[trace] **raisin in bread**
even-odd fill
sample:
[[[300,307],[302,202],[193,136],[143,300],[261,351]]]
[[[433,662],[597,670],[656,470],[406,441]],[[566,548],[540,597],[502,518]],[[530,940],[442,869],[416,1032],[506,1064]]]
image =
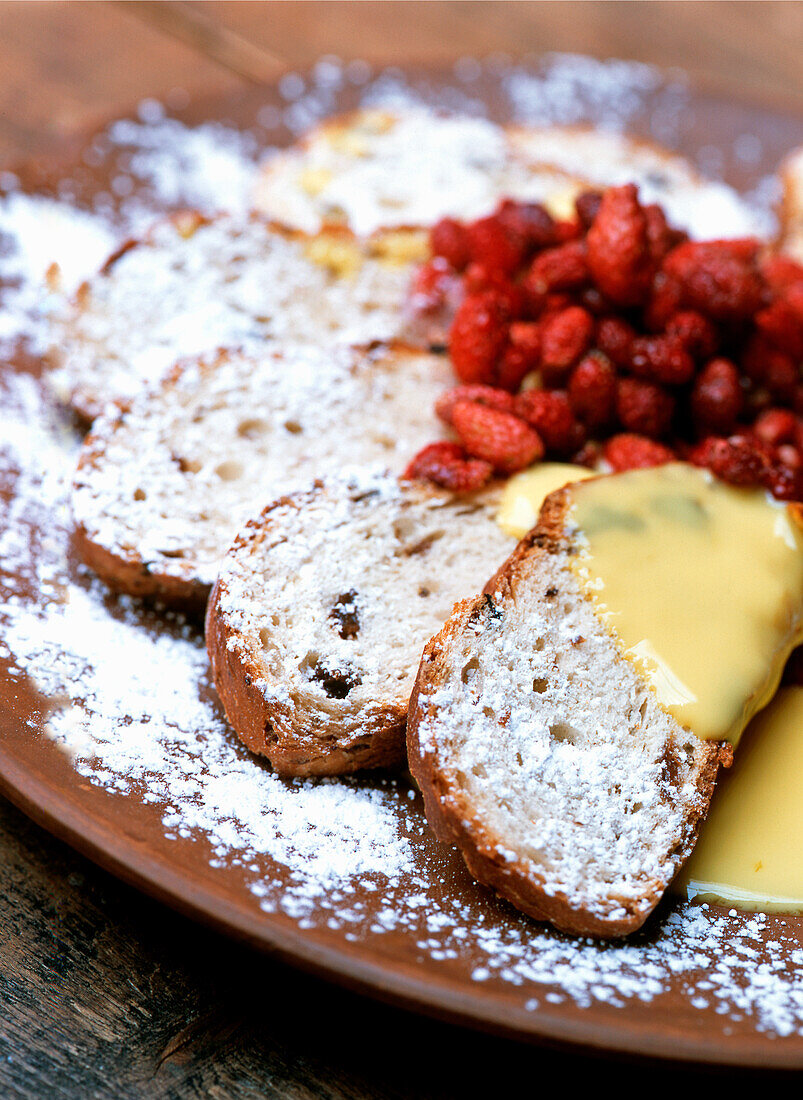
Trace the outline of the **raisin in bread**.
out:
[[[334,468],[380,462],[400,471],[419,448],[442,433],[432,406],[452,377],[447,359],[398,345],[366,348],[265,347],[260,355],[228,350],[180,364],[156,389],[141,394],[124,410],[101,417],[83,445],[72,492],[76,540],[83,558],[112,588],[135,595],[155,597],[171,605],[203,606],[217,572],[218,564],[241,524],[260,506]]]
[[[48,377],[58,396],[88,420],[94,418],[108,402],[130,399],[144,383],[156,382],[179,358],[245,344],[260,347],[266,340],[293,341],[318,344],[359,343],[399,337],[403,332],[402,306],[414,261],[426,254],[426,242],[413,233],[380,234],[359,243],[346,230],[335,230],[312,237],[280,228],[256,217],[241,219],[223,215],[211,221],[189,212],[158,223],[144,239],[124,245],[106,264],[100,273],[81,288],[59,324],[50,357],[54,369]]]
[[[661,708],[642,674],[622,653],[583,593],[569,563],[575,551],[565,521],[571,489],[561,489],[547,497],[537,525],[522,541],[480,597],[462,603],[425,649],[410,705],[408,743],[410,767],[423,792],[428,820],[443,839],[458,845],[472,874],[529,914],[572,933],[614,937],[633,932],[645,920],[692,849],[712,793],[719,765],[730,760],[730,745],[698,739]]]
[[[514,544],[493,521],[499,493],[496,487],[460,497],[419,482],[399,482],[393,474],[360,472],[317,481],[311,488],[278,500],[245,526],[224,558],[207,610],[206,637],[215,682],[232,726],[249,748],[268,757],[276,770],[285,775],[335,775],[370,767],[399,766],[405,760],[405,727],[408,701],[423,646],[449,615],[456,600],[479,590]]]
[[[584,190],[630,181],[639,185],[644,201],[664,203],[675,223],[695,236],[741,236],[762,230],[749,206],[728,186],[703,179],[686,159],[659,146],[621,134],[584,127],[501,126],[477,117],[445,115],[421,107],[387,110],[365,109],[330,119],[309,131],[297,144],[267,161],[258,177],[254,206],[278,220],[314,233],[325,225],[342,224],[363,235],[390,226],[429,226],[447,214],[467,221],[490,213],[504,197],[545,203],[559,217],[572,217],[574,196]]]

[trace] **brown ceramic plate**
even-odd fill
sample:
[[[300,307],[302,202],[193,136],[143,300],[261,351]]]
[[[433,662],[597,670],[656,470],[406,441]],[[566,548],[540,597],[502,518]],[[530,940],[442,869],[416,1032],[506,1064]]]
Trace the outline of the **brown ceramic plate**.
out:
[[[641,934],[622,946],[571,940],[526,920],[471,881],[458,858],[435,842],[426,829],[419,800],[404,781],[377,777],[345,783],[283,784],[240,749],[225,727],[208,681],[198,629],[106,596],[72,559],[63,501],[77,430],[42,394],[36,349],[24,341],[7,346],[0,391],[0,788],[32,817],[115,873],[184,912],[320,974],[412,1008],[519,1037],[580,1044],[611,1051],[730,1064],[803,1067],[803,918],[734,914],[669,901]],[[176,93],[175,116],[193,124],[215,118],[247,133],[236,154],[280,144],[323,113],[348,108],[366,97],[412,87],[429,103],[489,111],[494,117],[619,122],[636,133],[671,144],[743,188],[753,188],[803,136],[803,122],[794,116],[699,95],[642,67],[560,60],[516,70],[497,59],[482,65],[463,60],[450,72],[371,74],[367,66],[323,62],[315,72],[228,100],[188,105]],[[187,192],[182,174],[200,182],[184,129],[171,130],[151,103],[143,109],[144,122],[89,138],[53,160],[18,170],[19,190],[63,200],[120,219],[205,200]],[[218,196],[237,183],[220,161]],[[233,136],[216,136],[231,152]]]

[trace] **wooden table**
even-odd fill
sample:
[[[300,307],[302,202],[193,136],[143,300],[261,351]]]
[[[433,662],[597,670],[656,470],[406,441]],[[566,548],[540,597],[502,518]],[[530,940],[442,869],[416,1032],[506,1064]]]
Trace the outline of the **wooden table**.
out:
[[[319,1097],[346,1098],[503,1096],[540,1087],[579,1090],[608,1077],[621,1088],[653,1087],[656,1069],[531,1048],[473,1033],[374,1004],[278,965],[191,923],[128,889],[35,827],[10,805],[0,802],[0,1094],[4,1097]],[[790,3],[148,3],[108,4],[68,3],[0,3],[0,163],[47,148],[56,139],[149,96],[162,96],[177,87],[212,94],[305,67],[325,53],[389,62],[451,60],[461,55],[565,49],[684,67],[701,84],[742,96],[803,109],[799,64],[803,42],[803,5]],[[661,1067],[661,1079],[682,1088],[703,1071]]]

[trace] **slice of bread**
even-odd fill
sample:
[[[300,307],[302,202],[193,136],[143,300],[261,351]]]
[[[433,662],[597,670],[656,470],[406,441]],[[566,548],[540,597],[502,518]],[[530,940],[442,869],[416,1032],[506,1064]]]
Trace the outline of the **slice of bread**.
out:
[[[518,194],[528,175],[511,155],[503,128],[485,119],[444,115],[420,106],[387,110],[363,109],[324,121],[287,150],[269,159],[261,169],[254,195],[254,206],[270,217],[311,232],[332,224],[346,225],[362,235],[383,227],[407,225],[429,226],[446,214],[469,220],[490,212],[501,196]]]
[[[50,358],[55,368],[48,378],[58,396],[91,421],[109,401],[129,400],[144,384],[156,382],[179,358],[246,344],[259,348],[266,340],[295,341],[328,346],[339,342],[352,344],[401,337],[403,330],[402,308],[413,262],[426,256],[426,243],[414,234],[381,234],[362,242],[343,229],[312,237],[280,228],[259,218],[218,217],[211,222],[189,212],[158,223],[144,240],[130,242],[109,259],[102,271],[80,289],[58,330]]]
[[[316,481],[311,488],[276,501],[245,526],[224,558],[207,610],[206,637],[215,683],[232,726],[250,750],[265,755],[282,775],[336,775],[370,767],[399,766],[404,762],[407,706],[423,646],[449,615],[456,600],[479,590],[514,544],[495,523],[498,487],[459,497],[420,482],[399,482],[393,474],[361,472]]]
[[[83,558],[112,588],[134,595],[156,598],[175,606],[203,606],[225,550],[240,527],[263,504],[332,470],[378,462],[400,471],[416,451],[443,432],[433,410],[436,397],[449,385],[451,374],[447,359],[398,345],[368,348],[265,347],[260,355],[230,350],[180,364],[157,388],[139,395],[126,410],[101,417],[82,447],[72,495],[76,542]]]
[[[788,156],[781,167],[780,174],[783,191],[780,212],[781,229],[780,246],[781,250],[803,264],[803,148],[796,150]]]
[[[547,497],[538,522],[478,598],[462,603],[425,649],[410,705],[408,740],[409,765],[424,795],[428,820],[442,839],[458,845],[472,874],[530,915],[572,933],[618,938],[640,927],[691,850],[711,797],[719,766],[732,758],[729,744],[699,740],[662,709],[642,674],[621,652],[595,612],[569,565],[575,548],[564,523],[571,490],[561,489]]]
[[[267,161],[258,177],[254,205],[269,216],[313,233],[328,223],[345,225],[362,235],[389,226],[429,226],[447,214],[467,221],[491,213],[502,197],[544,202],[557,216],[570,217],[574,198],[580,191],[630,181],[638,183],[644,201],[663,203],[675,223],[695,236],[740,236],[764,232],[765,226],[731,187],[702,178],[688,160],[660,146],[622,134],[579,126],[499,126],[486,119],[444,115],[421,107],[387,110],[366,109],[330,119],[314,128],[295,145]]]

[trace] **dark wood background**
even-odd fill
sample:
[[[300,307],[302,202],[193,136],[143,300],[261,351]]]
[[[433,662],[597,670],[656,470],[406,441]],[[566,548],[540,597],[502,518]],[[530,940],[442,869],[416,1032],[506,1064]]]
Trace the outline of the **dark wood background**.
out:
[[[622,1063],[513,1044],[380,1006],[293,971],[206,931],[125,887],[28,822],[17,810],[0,800],[0,1097],[187,1097],[378,1098],[505,1096],[546,1088],[572,1091],[608,1081],[622,1088],[688,1087],[707,1070]],[[234,90],[244,82],[272,80],[288,69],[303,69],[324,53],[383,62],[450,61],[461,55],[569,50],[683,67],[700,85],[732,95],[803,110],[803,4],[770,2],[496,3],[212,2],[202,3],[0,3],[0,164],[37,151],[147,96],[159,96],[177,87],[206,94]],[[714,1070],[705,1088],[729,1087]]]

